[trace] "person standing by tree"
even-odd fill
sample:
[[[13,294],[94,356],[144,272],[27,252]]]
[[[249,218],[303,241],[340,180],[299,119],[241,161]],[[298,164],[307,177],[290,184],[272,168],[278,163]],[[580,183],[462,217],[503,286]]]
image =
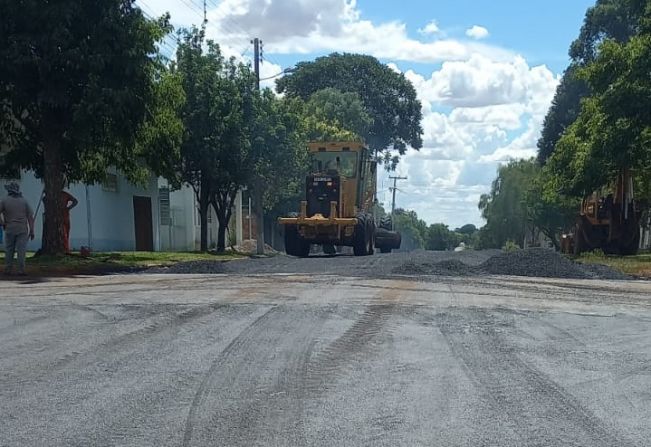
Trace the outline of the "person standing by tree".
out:
[[[5,230],[5,274],[11,274],[14,260],[14,253],[17,252],[18,268],[18,275],[24,275],[26,250],[28,239],[34,240],[34,217],[33,212],[27,201],[22,196],[19,186],[16,182],[12,182],[5,186],[9,196],[0,202],[0,222]]]
[[[62,189],[60,202],[64,208],[63,218],[64,241],[64,245],[66,253],[70,253],[70,240],[69,238],[71,225],[70,218],[70,210],[77,206],[78,202],[76,198],[66,191]]]

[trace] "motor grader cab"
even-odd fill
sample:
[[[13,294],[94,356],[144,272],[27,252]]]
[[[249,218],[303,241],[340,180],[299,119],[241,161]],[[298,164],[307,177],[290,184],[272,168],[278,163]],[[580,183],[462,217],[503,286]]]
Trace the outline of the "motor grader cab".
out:
[[[311,162],[310,173],[306,179],[306,197],[300,204],[300,212],[277,220],[285,229],[285,248],[288,255],[308,257],[312,245],[322,245],[325,253],[335,254],[335,246],[351,246],[356,256],[372,255],[376,247],[385,252],[400,246],[400,235],[396,232],[383,230],[379,238],[376,238],[377,227],[374,212],[376,200],[377,165],[370,152],[363,144],[350,142],[320,142],[308,144]]]
[[[581,204],[578,218],[572,233],[563,235],[561,243],[561,250],[566,253],[572,253],[576,255],[596,249],[600,249],[609,254],[633,255],[637,253],[640,242],[640,228],[641,210],[633,196],[633,179],[629,170],[623,170],[616,178],[615,183],[608,188],[595,192],[584,198]]]

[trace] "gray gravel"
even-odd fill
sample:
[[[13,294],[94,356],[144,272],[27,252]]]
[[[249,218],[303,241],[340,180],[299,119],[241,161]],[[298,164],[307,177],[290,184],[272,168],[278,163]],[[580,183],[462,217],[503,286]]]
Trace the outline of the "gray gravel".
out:
[[[171,273],[175,274],[190,273],[206,274],[214,273],[249,274],[282,273],[296,273],[337,274],[370,277],[385,277],[393,275],[474,276],[495,275],[505,275],[537,277],[588,279],[628,279],[626,275],[601,265],[588,265],[577,263],[554,251],[543,249],[528,249],[509,252],[494,250],[451,252],[417,251],[406,253],[378,254],[366,257],[357,257],[349,255],[339,255],[335,256],[315,255],[303,259],[280,255],[263,258],[254,258],[228,262],[210,261],[201,261],[181,263],[171,267],[151,269],[149,273]]]

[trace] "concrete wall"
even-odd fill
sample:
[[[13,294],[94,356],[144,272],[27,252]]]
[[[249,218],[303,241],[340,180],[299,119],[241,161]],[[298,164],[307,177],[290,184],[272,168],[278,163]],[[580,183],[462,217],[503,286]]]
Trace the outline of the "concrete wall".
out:
[[[161,249],[165,251],[198,251],[200,248],[200,219],[198,211],[198,205],[194,191],[190,186],[183,186],[181,189],[170,192],[170,210],[172,218],[172,225],[163,225],[160,227],[161,235]],[[213,209],[209,207],[208,244],[209,248],[216,247],[219,224]],[[161,187],[168,187],[167,182],[161,179],[159,183]]]
[[[171,226],[165,225],[161,225],[161,249],[165,251],[195,251],[194,231],[195,223],[195,200],[194,191],[188,187],[183,187],[182,189],[170,192],[170,209],[172,224]],[[161,180],[160,185],[167,188],[167,183]]]
[[[147,187],[143,188],[132,185],[122,175],[117,175],[117,191],[109,191],[102,185],[92,185],[87,188],[82,184],[73,184],[67,190],[80,202],[71,212],[71,226],[70,243],[73,250],[89,245],[88,204],[90,204],[90,224],[92,232],[91,245],[94,251],[135,251],[135,234],[133,196],[151,197],[154,250],[160,250],[158,186],[157,179],[152,178]],[[24,196],[36,212],[44,184],[30,172],[24,172],[18,181]],[[28,250],[38,250],[41,245],[43,206],[41,205],[36,216],[36,239],[29,244]],[[0,198],[5,197],[4,185],[9,181],[3,178],[0,182]]]

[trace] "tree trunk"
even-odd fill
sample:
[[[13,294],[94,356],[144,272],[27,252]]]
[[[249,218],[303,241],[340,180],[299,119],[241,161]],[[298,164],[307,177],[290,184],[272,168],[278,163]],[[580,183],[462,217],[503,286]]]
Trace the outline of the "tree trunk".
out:
[[[48,255],[61,255],[65,254],[66,250],[64,246],[63,219],[64,212],[61,201],[61,192],[64,187],[64,178],[62,170],[61,143],[61,136],[54,132],[44,132],[43,152],[44,162],[44,169],[43,173],[45,194],[44,203],[44,213],[42,243],[42,248],[41,253]]]
[[[226,231],[228,227],[228,223],[226,219],[225,212],[225,208],[224,203],[221,202],[217,196],[217,194],[213,194],[211,197],[211,203],[216,215],[219,225],[218,224],[217,241],[217,252],[221,253],[225,251],[225,243]]]
[[[226,247],[226,234],[228,229],[231,216],[231,210],[238,190],[234,192],[223,194],[217,194],[213,193],[210,200],[218,220],[219,224],[218,232],[217,249],[218,252],[224,252]]]
[[[198,194],[200,221],[200,251],[205,253],[208,249],[208,217],[210,197],[209,184],[207,177],[202,173],[200,190]]]
[[[219,221],[218,235],[217,242],[217,250],[219,253],[223,253],[225,251],[226,245],[225,246],[226,236],[227,224],[224,222],[222,222],[222,219],[218,219]]]
[[[257,238],[256,252],[259,256],[265,253],[264,228],[264,220],[263,193],[262,182],[257,179],[253,192],[256,223],[256,240]]]

